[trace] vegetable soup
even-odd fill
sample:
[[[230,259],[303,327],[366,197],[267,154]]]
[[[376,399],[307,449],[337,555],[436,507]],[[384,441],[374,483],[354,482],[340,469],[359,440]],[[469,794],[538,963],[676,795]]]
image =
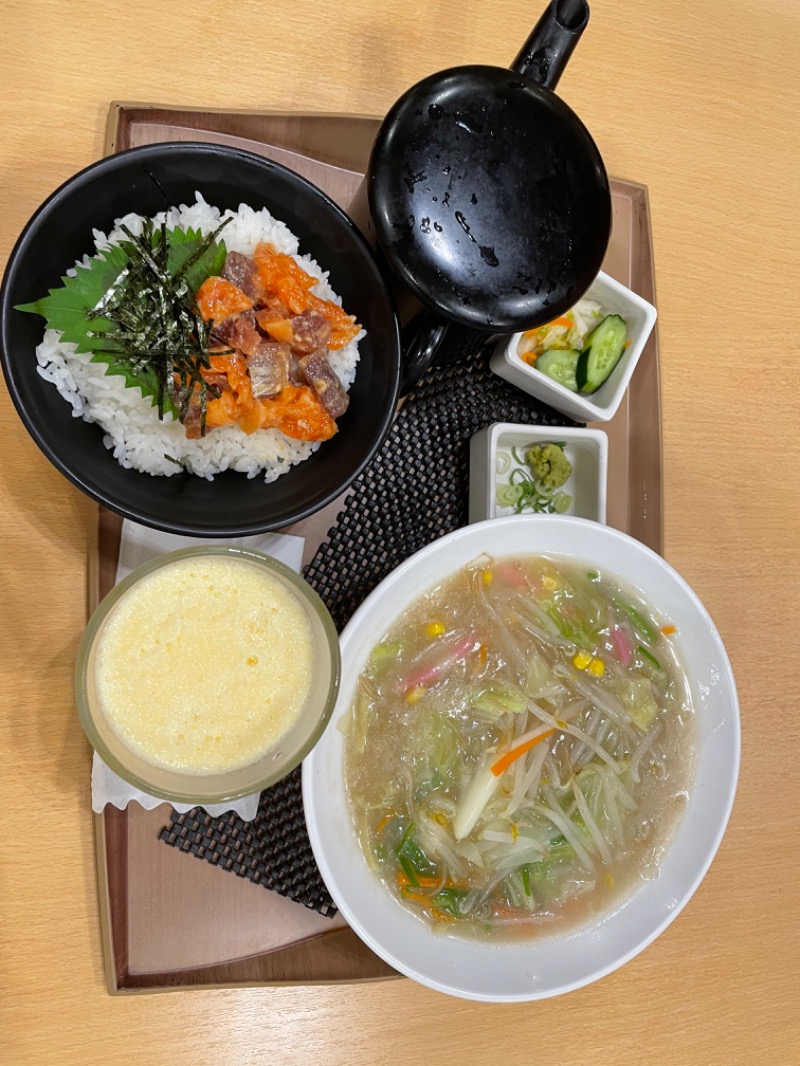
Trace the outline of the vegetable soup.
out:
[[[643,878],[653,878],[688,795],[692,777],[694,724],[689,686],[675,649],[677,619],[664,619],[631,588],[584,565],[554,557],[519,556],[494,560],[484,556],[433,588],[402,615],[373,650],[359,681],[353,705],[342,726],[346,736],[345,774],[352,815],[366,862],[401,902],[441,931],[503,938],[565,930],[614,906]]]

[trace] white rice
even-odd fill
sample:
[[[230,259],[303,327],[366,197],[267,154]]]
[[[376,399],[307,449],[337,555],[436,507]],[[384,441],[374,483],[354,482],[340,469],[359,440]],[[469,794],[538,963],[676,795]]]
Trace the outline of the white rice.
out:
[[[36,352],[39,374],[55,386],[72,408],[74,417],[97,423],[105,430],[104,442],[121,465],[154,475],[172,476],[184,469],[211,481],[216,473],[229,469],[245,473],[249,479],[261,474],[268,483],[317,450],[321,444],[293,440],[275,429],[261,429],[248,436],[238,426],[218,427],[199,440],[186,439],[183,426],[169,415],[159,421],[157,409],[137,388],[126,387],[123,377],[106,374],[106,365],[92,362],[90,354],[77,354],[73,344],[62,343],[60,332],[48,329]],[[289,253],[306,272],[319,279],[311,291],[322,298],[342,304],[328,283],[328,276],[310,256],[298,254],[298,241],[284,223],[274,218],[266,208],[257,211],[243,203],[236,212],[211,207],[198,192],[196,204],[171,209],[166,214],[168,226],[193,227],[210,234],[226,217],[232,219],[220,234],[228,250],[252,255],[258,242],[270,242],[278,252]],[[352,386],[359,358],[358,345],[365,331],[339,351],[329,351],[329,363],[346,389]],[[123,239],[122,223],[138,236],[145,218],[132,214],[117,220],[109,236],[95,229],[93,237],[98,252]],[[158,224],[166,217],[163,212],[154,218]]]

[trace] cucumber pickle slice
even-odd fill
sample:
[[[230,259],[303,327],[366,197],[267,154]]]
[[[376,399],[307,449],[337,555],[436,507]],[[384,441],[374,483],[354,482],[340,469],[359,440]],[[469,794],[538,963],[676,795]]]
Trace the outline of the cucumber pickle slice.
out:
[[[582,353],[572,349],[562,350],[552,349],[545,352],[536,359],[535,368],[573,392],[578,392],[578,385],[576,379],[576,368]]]
[[[597,390],[610,376],[623,354],[627,337],[627,329],[625,321],[618,315],[613,314],[605,317],[587,339],[586,345],[577,362],[575,374],[577,388],[583,393],[591,393]]]

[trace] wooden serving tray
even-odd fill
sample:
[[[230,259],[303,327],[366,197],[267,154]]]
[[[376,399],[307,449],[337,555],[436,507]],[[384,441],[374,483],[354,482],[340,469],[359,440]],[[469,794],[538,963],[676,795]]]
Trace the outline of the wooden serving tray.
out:
[[[111,994],[182,987],[334,983],[384,979],[397,974],[357,939],[341,918],[327,919],[266,889],[160,843],[157,836],[171,814],[167,804],[147,812],[135,803],[122,812],[110,806],[95,818],[95,847],[101,927],[108,990]],[[108,117],[106,154],[144,144],[167,141],[204,141],[247,149],[284,164],[314,182],[347,210],[360,183],[380,120],[370,117],[214,111],[113,103]],[[660,553],[662,549],[662,471],[658,341],[654,330],[615,419],[600,426],[609,437],[608,524],[625,531]],[[647,189],[641,184],[612,180],[613,232],[603,269],[648,300],[656,303]],[[100,507],[95,541],[90,547],[88,611],[114,586],[122,519]],[[314,516],[285,530],[305,538],[304,564],[313,556],[343,503],[344,496]]]

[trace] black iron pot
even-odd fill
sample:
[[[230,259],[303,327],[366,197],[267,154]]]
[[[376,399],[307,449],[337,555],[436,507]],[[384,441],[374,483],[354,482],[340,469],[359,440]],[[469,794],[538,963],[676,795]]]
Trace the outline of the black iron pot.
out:
[[[367,177],[371,235],[399,281],[431,311],[414,322],[405,356],[404,385],[408,389],[430,363],[450,321],[490,333],[509,333],[538,326],[568,310],[585,292],[600,268],[610,236],[612,211],[608,179],[598,148],[579,118],[553,91],[590,15],[586,0],[552,0],[509,70],[487,66],[458,67],[432,75],[408,90],[387,113],[373,147]]]

